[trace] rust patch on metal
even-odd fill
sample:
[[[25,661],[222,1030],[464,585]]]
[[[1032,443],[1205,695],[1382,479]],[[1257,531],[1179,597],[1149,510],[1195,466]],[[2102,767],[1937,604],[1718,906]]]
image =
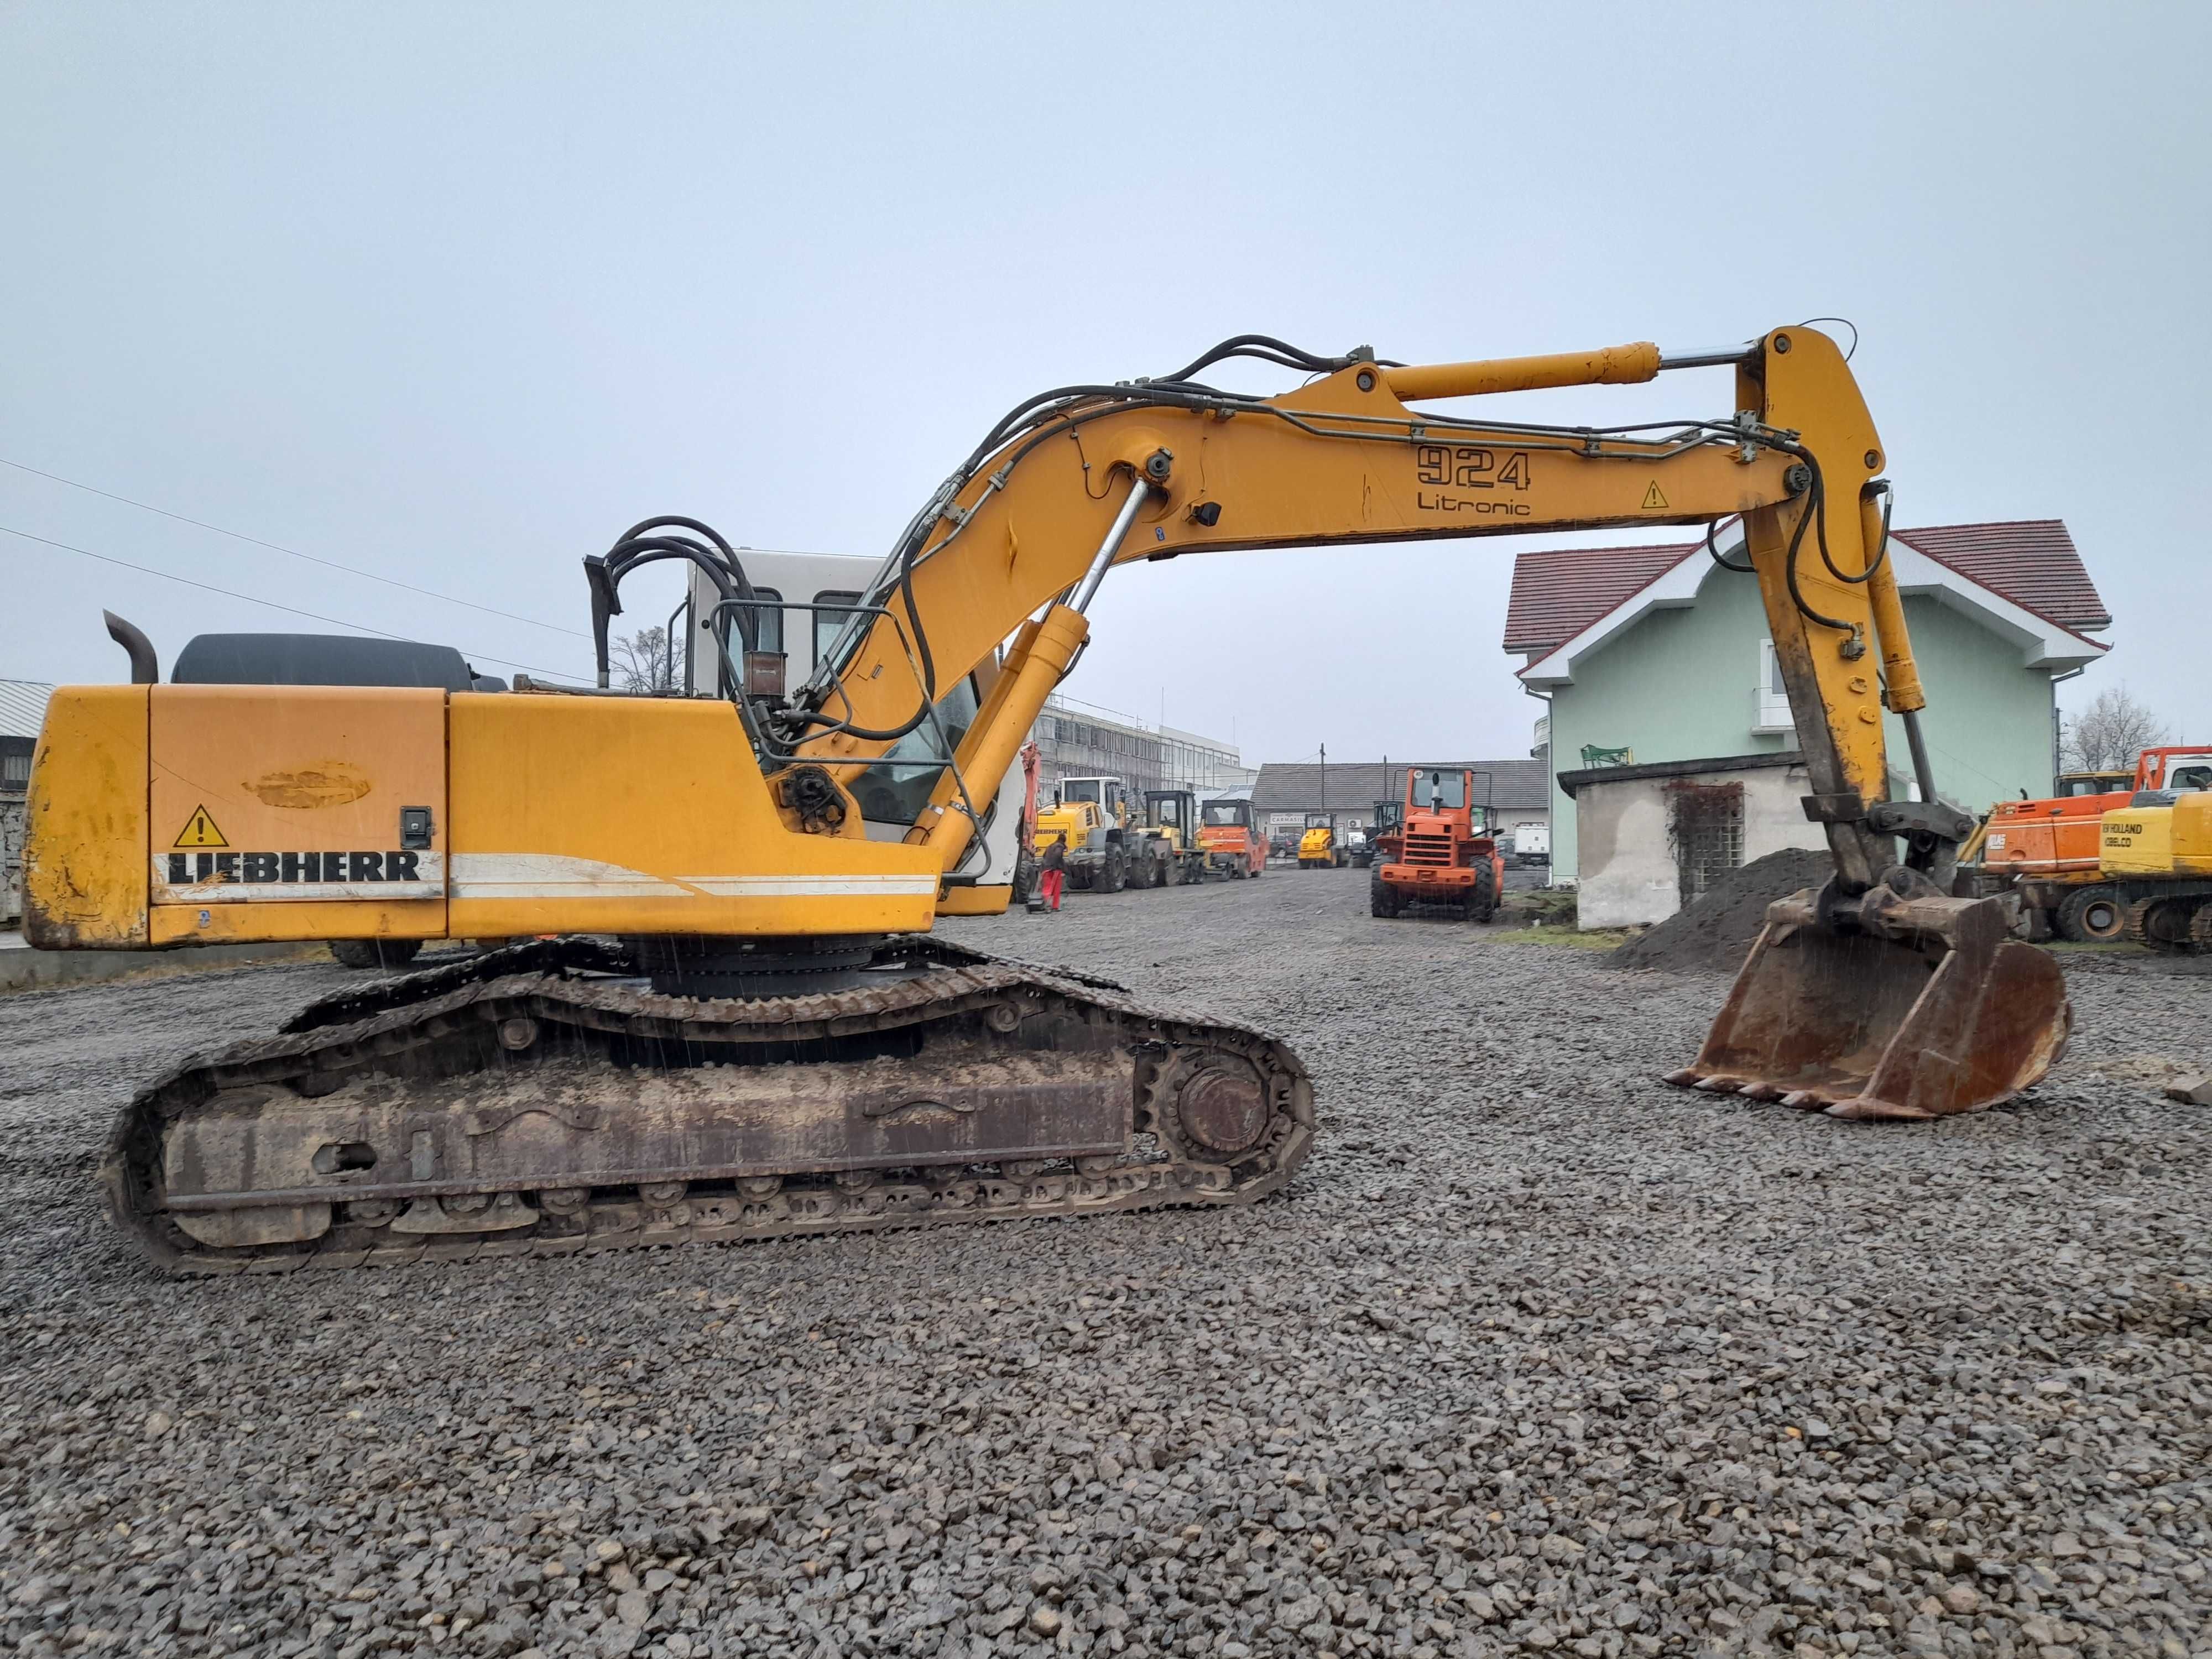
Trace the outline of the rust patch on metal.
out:
[[[1913,1121],[1983,1110],[2009,1099],[2042,1078],[2063,1051],[2073,1023],[2062,973],[2046,951],[2007,938],[2007,920],[1998,901],[1930,896],[1904,898],[1879,885],[1825,917],[1812,890],[1776,902],[1696,1060],[1665,1080],[1711,1092],[1731,1092],[1844,1118]]]
[[[267,806],[307,811],[349,804],[368,795],[374,787],[371,780],[356,768],[343,762],[323,762],[302,768],[273,770],[242,786]]]
[[[1252,1074],[1219,1068],[1207,1068],[1184,1086],[1179,1101],[1182,1121],[1194,1138],[1206,1146],[1223,1153],[1240,1152],[1256,1142],[1267,1118],[1267,1102],[1259,1079]]]

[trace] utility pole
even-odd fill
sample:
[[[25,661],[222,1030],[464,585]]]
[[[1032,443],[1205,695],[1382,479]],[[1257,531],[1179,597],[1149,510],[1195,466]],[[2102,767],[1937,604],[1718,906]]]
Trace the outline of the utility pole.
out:
[[[1334,828],[1334,816],[1328,808],[1326,778],[1326,745],[1324,741],[1320,746],[1320,795],[1321,811],[1328,815],[1332,831]]]

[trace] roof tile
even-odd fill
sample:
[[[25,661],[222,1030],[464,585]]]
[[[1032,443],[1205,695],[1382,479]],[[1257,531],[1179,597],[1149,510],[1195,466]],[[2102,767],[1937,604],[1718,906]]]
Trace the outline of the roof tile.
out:
[[[1676,544],[1628,547],[1538,550],[1522,553],[1516,557],[1504,630],[1504,648],[1509,652],[1542,651],[1568,641],[1679,563],[1692,546]]]
[[[1917,550],[2043,617],[2076,631],[2109,627],[2112,621],[2063,520],[2050,520],[1955,525],[1896,531],[1892,533]]]
[[[1975,582],[2051,622],[2075,631],[2110,627],[2112,619],[2063,520],[2003,521],[1894,530],[1894,537]],[[1626,547],[1536,550],[1517,556],[1502,645],[1510,653],[1540,653],[1554,649],[1595,623],[1704,546],[1701,542]]]

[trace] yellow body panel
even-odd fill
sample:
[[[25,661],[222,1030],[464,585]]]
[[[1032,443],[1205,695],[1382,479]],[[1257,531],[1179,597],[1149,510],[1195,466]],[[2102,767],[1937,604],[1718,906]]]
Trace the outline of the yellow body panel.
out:
[[[732,707],[720,702],[456,693],[450,700],[453,843],[451,929],[458,937],[573,932],[812,935],[927,930],[937,902],[941,860],[930,848],[861,839],[856,817],[845,836],[809,836],[787,828],[758,769]]]
[[[717,702],[286,686],[65,689],[56,695],[33,775],[28,924],[36,942],[66,949],[374,937],[482,938],[568,932],[815,935],[927,930],[938,902],[940,854],[930,848],[865,840],[855,817],[842,835],[806,835],[788,825],[756,764],[732,706]],[[428,845],[401,848],[401,808],[429,809]]]
[[[58,688],[49,702],[27,787],[23,928],[30,944],[42,949],[130,949],[148,945],[147,789],[148,690],[144,686]]]
[[[1056,840],[1064,838],[1070,849],[1084,847],[1092,831],[1104,824],[1104,816],[1096,802],[1076,802],[1039,811],[1035,818],[1033,849],[1039,856]]]
[[[149,847],[154,942],[158,944],[325,938],[435,939],[445,933],[446,787],[445,692],[431,689],[280,686],[163,685],[149,688]],[[429,813],[426,844],[406,847],[400,817],[407,807]]]
[[[1009,907],[1012,891],[1011,884],[977,884],[948,886],[936,904],[935,914],[941,916],[965,916],[1003,915]]]
[[[2184,794],[2170,805],[2118,808],[2102,815],[2100,867],[2106,876],[2136,878],[2212,878],[2212,792]]]
[[[1306,830],[1302,836],[1299,845],[1299,856],[1303,859],[1321,859],[1333,856],[1333,832],[1324,826]]]

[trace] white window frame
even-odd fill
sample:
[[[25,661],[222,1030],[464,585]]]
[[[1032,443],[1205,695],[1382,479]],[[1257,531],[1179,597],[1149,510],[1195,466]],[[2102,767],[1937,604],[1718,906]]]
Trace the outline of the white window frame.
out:
[[[1786,693],[1773,690],[1780,678],[1775,647],[1770,637],[1759,641],[1759,675],[1753,689],[1752,732],[1759,735],[1795,735],[1796,727]]]

